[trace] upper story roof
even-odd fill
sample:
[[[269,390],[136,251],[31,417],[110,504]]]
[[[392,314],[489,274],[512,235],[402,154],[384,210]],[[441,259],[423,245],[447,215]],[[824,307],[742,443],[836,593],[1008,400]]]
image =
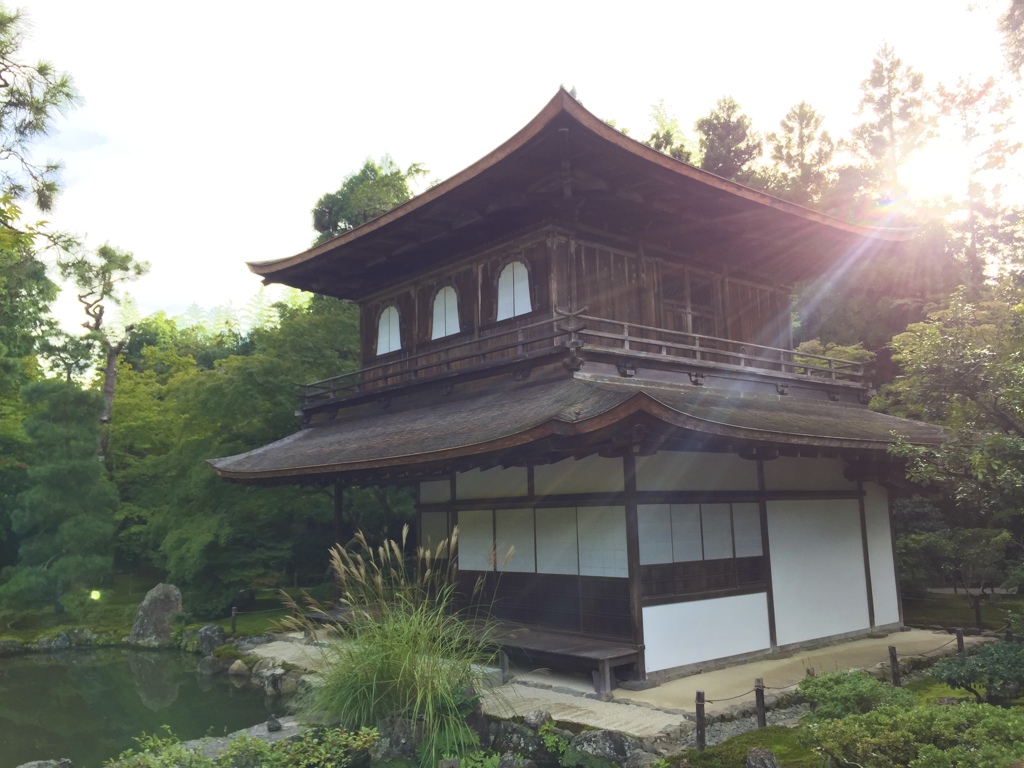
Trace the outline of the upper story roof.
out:
[[[820,274],[842,260],[866,258],[912,237],[913,229],[864,228],[732,182],[669,157],[629,137],[597,118],[561,88],[539,114],[509,140],[463,171],[383,215],[318,246],[288,258],[249,264],[251,270],[267,281],[355,301],[390,286],[397,277],[435,269],[542,222],[593,228],[748,272],[769,274],[779,281],[791,283]]]

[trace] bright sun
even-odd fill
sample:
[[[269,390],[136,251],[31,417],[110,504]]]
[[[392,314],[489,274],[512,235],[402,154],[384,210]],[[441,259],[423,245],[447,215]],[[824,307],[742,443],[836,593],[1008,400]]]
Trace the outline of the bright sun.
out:
[[[907,189],[909,198],[922,201],[932,201],[950,197],[957,199],[965,195],[967,184],[967,168],[968,162],[965,149],[960,142],[943,137],[937,137],[915,152],[899,169],[900,180]]]

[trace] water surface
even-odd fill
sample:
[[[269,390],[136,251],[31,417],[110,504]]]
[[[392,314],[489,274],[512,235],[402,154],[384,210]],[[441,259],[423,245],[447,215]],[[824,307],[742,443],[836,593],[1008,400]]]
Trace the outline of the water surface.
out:
[[[128,748],[135,747],[134,736],[157,732],[166,724],[183,740],[227,733],[265,720],[272,709],[280,713],[281,703],[268,701],[262,694],[247,688],[237,689],[223,678],[199,678],[195,673],[198,657],[169,651],[146,651],[119,649],[102,649],[0,659],[0,768],[10,768],[34,760],[69,757],[78,768],[94,768]]]

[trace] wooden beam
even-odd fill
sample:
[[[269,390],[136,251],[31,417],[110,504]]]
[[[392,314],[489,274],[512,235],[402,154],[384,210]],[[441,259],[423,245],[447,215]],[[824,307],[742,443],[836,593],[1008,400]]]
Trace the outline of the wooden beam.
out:
[[[638,650],[637,665],[637,673],[640,680],[646,680],[645,645],[642,608],[643,604],[639,557],[639,543],[636,468],[635,458],[631,450],[625,450],[622,461],[624,475],[626,538],[631,621],[632,625],[633,641]]]
[[[770,646],[774,650],[778,648],[776,619],[775,613],[771,556],[770,551],[770,542],[766,500],[763,496],[758,502],[763,554],[765,561],[765,585],[770,642]],[[766,494],[765,474],[763,460],[757,459],[758,488],[761,494]]]
[[[869,623],[869,627],[874,629],[875,623],[873,588],[871,578],[869,544],[867,530],[866,511],[863,493],[863,482],[858,479],[857,484],[858,490],[861,494],[858,500],[859,506],[859,514],[862,548],[867,603]]]

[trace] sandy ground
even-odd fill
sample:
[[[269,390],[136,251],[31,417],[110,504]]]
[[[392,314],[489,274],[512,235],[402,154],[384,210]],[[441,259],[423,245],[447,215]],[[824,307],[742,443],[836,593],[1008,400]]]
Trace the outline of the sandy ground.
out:
[[[592,683],[584,677],[539,670],[511,670],[515,676],[511,682],[488,691],[484,697],[485,711],[503,717],[523,714],[534,709],[545,709],[558,721],[580,723],[594,728],[611,729],[643,738],[650,738],[685,726],[693,712],[696,691],[704,690],[707,702],[706,711],[711,714],[754,702],[753,685],[755,678],[762,678],[770,694],[793,688],[810,668],[821,673],[853,668],[867,668],[888,663],[888,647],[894,644],[900,657],[921,656],[936,657],[956,652],[955,637],[946,633],[923,630],[910,630],[879,638],[852,640],[813,650],[799,651],[786,658],[766,658],[672,680],[645,691],[614,690],[612,701],[606,702],[585,696],[593,693]],[[323,667],[322,654],[316,646],[303,644],[300,634],[259,646],[252,652],[261,656],[288,662],[313,672]],[[965,640],[969,647],[985,640],[969,636]]]

